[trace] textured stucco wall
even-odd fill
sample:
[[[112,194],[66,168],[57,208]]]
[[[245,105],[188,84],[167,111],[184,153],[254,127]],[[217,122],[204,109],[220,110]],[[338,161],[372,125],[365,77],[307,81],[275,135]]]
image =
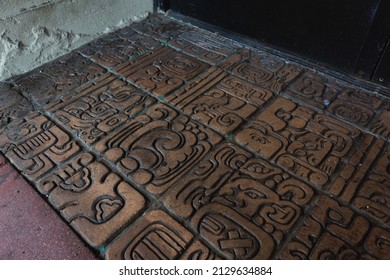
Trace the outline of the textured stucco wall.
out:
[[[153,0],[2,0],[0,6],[0,81],[8,78],[14,75],[23,73],[58,57],[103,34],[128,25],[133,21],[146,17],[147,13],[153,11]]]

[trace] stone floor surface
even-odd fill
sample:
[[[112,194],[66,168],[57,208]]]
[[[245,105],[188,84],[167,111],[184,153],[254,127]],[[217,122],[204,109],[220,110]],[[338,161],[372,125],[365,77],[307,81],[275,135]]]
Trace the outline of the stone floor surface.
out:
[[[106,259],[390,259],[390,99],[285,59],[159,14],[153,14],[145,20],[94,41],[65,56],[23,75],[11,79],[0,84],[0,149],[5,156],[92,249]]]

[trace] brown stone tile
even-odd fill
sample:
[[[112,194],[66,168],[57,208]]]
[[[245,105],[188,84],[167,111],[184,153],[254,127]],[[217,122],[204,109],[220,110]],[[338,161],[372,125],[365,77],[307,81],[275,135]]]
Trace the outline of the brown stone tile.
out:
[[[354,153],[346,165],[341,171],[339,175],[331,186],[329,190],[332,194],[337,196],[344,201],[349,202],[353,205],[361,210],[366,212],[390,227],[390,145],[381,140],[370,135],[366,135],[364,140]]]
[[[0,136],[0,149],[10,160],[28,179],[32,181],[44,175],[66,160],[71,157],[81,149],[72,138],[44,116],[36,114],[31,114],[11,126],[8,126]]]
[[[143,187],[150,193],[154,195],[160,195],[171,186],[209,152],[213,146],[220,142],[222,138],[211,130],[193,122],[189,118],[162,104],[158,104],[148,109],[148,111],[138,116],[133,120],[116,130],[96,144],[96,150],[102,153],[106,159],[110,160],[136,184]]]
[[[381,112],[380,112],[370,128],[370,131],[386,139],[386,140],[390,140],[390,99],[386,99],[384,103],[385,105]]]
[[[197,240],[192,242],[194,235],[177,221],[165,212],[161,210],[152,210],[141,217],[129,227],[123,231],[121,235],[109,246],[106,256],[107,259],[144,260],[161,260],[184,259],[216,259],[219,257],[201,242]]]
[[[70,162],[61,166],[50,174],[41,179],[36,185],[39,191],[48,196],[50,202],[82,237],[87,243],[96,248],[102,245],[129,222],[136,217],[145,206],[146,202],[142,195],[120,177],[109,169],[106,165],[96,160],[92,154],[88,153],[81,153]]]
[[[288,99],[278,98],[240,132],[235,137],[238,142],[260,155],[264,158],[272,161],[291,173],[313,184],[318,187],[322,187],[328,182],[339,166],[340,161],[348,155],[361,134],[359,130],[330,117],[317,113],[306,107],[296,104]]]
[[[76,53],[70,53],[38,68],[24,75],[17,77],[15,84],[19,86],[24,92],[33,98],[33,100],[41,105],[45,105],[50,101],[63,96],[66,92],[100,76],[107,71],[103,69],[103,68]]]
[[[144,53],[158,46],[160,44],[151,38],[140,34],[127,27],[116,32],[109,34],[87,44],[77,50],[84,55],[91,57],[95,61],[100,64],[107,67],[114,67],[118,65],[129,61],[129,59]]]
[[[215,63],[226,57],[228,55],[238,51],[241,47],[238,43],[214,34],[200,30],[195,30],[195,29],[188,32],[183,33],[178,37],[173,39],[168,43],[172,46],[192,55],[194,55],[203,60],[210,63]]]
[[[151,52],[145,54],[134,60],[119,66],[115,70],[122,76],[157,95],[164,95],[177,88],[203,71],[208,67],[208,65],[187,55],[167,47],[161,47]]]
[[[176,106],[184,112],[225,134],[229,133],[236,128],[273,96],[272,92],[268,90],[252,84],[229,74],[217,68],[212,68],[207,71],[190,83],[181,88],[166,98],[167,101]]]
[[[166,41],[183,33],[192,30],[193,28],[187,25],[185,25],[179,22],[169,18],[160,14],[154,13],[156,14],[151,14],[148,18],[140,22],[131,24],[131,28],[137,31],[153,38],[157,40]]]
[[[252,50],[243,49],[240,53],[234,54],[219,64],[221,68],[229,71],[252,82],[271,89],[278,93],[285,88],[287,84],[297,78],[303,70],[303,68],[299,66],[266,53]]]
[[[334,200],[325,196],[321,196],[317,201],[309,216],[305,218],[299,229],[294,234],[292,239],[281,252],[281,259],[390,259],[390,252],[387,248],[390,241],[390,231],[383,228],[372,225],[367,219],[355,213],[351,209],[342,206]]]
[[[303,209],[310,201],[314,194],[313,190],[306,184],[292,177],[278,168],[259,158],[250,158],[251,154],[232,144],[225,144],[213,154],[211,158],[201,164],[188,176],[168,193],[164,198],[164,204],[178,216],[189,221],[190,226],[204,238],[206,239],[216,252],[229,259],[267,259],[271,257],[277,248],[297,222],[303,213]]]
[[[341,119],[362,127],[367,127],[371,122],[376,115],[376,111],[380,106],[382,102],[381,98],[378,97],[368,92],[363,91],[355,88],[346,87],[332,104],[329,106],[328,111],[332,113]]]
[[[110,74],[97,79],[94,83],[88,84],[78,89],[72,96],[71,100],[63,99],[52,103],[45,108],[54,113],[58,120],[71,130],[75,132],[79,138],[87,144],[91,144],[107,134],[118,126],[126,122],[129,118],[133,117],[149,106],[153,104],[156,100],[140,90],[134,87]]]
[[[33,111],[33,107],[28,101],[27,99],[17,92],[17,90],[8,83],[0,82],[0,133],[4,127],[15,120],[17,120],[24,116]]]
[[[335,79],[318,73],[312,72],[305,72],[285,89],[285,92],[289,95],[293,97],[301,100],[307,103],[320,109],[327,108],[330,104],[342,90],[342,86]]]

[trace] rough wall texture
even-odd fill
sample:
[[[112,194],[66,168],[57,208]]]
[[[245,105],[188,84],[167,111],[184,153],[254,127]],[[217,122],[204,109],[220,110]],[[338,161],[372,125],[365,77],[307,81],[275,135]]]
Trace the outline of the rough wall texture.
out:
[[[105,33],[110,32],[127,25],[136,20],[144,18],[153,8],[153,0],[7,0],[1,1],[0,18],[0,81],[17,74],[23,73],[66,53],[75,48]]]

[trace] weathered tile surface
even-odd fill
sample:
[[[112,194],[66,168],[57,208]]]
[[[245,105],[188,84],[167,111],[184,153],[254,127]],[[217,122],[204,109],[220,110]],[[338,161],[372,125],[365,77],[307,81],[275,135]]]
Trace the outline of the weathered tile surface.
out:
[[[270,164],[259,158],[251,158],[251,154],[232,144],[223,146],[209,159],[203,163],[166,195],[165,204],[170,209],[178,216],[189,221],[190,226],[204,238],[206,239],[213,249],[228,259],[269,259],[303,214],[303,207],[308,205],[314,194],[313,190],[307,184],[292,177],[281,169]]]
[[[65,132],[46,117],[38,114],[33,114],[27,116],[17,124],[6,129],[0,136],[0,149],[11,162],[30,180],[35,180],[52,170],[59,164],[66,161],[80,150],[80,146]]]
[[[100,138],[139,113],[147,107],[155,103],[155,99],[147,95],[147,94],[112,75],[104,75],[93,83],[88,84],[73,94],[71,100],[64,99],[54,102],[47,107],[50,112],[53,112],[57,119],[71,130],[75,132],[80,139],[87,144],[91,144],[95,142]]]
[[[180,109],[187,114],[211,126],[221,132],[227,134],[236,128],[273,96],[272,92],[229,74],[217,68],[212,68],[207,71],[190,83],[176,91],[175,93],[169,96],[166,100]]]
[[[240,132],[235,137],[240,144],[244,145],[264,158],[272,161],[291,173],[302,178],[320,188],[324,186],[330,180],[330,176],[334,174],[343,158],[347,156],[360,136],[361,132],[357,129],[328,116],[319,114],[308,108],[297,104],[285,98],[278,98],[259,115],[252,121]]]
[[[129,28],[125,28],[107,35],[89,43],[78,49],[79,52],[91,58],[96,62],[107,67],[113,67],[126,62],[135,56],[142,54],[158,46],[160,44],[151,38],[145,36],[137,33]]]
[[[102,37],[69,54],[30,72],[0,84],[0,149],[73,229],[106,259],[389,259],[390,229],[390,99],[337,78],[337,73],[322,73],[265,52],[249,48],[224,37],[183,23],[159,14],[153,14],[145,20]]]
[[[146,112],[115,131],[96,144],[96,150],[103,154],[106,159],[116,164],[117,168],[123,172],[135,183],[143,187],[150,193],[154,195],[160,195],[189,170],[212,149],[213,145],[218,144],[222,139],[219,135],[207,128],[194,122],[184,115],[178,112],[165,105],[159,104],[150,108]]]
[[[80,234],[90,245],[97,248],[102,245],[120,229],[126,225],[129,221],[138,215],[145,206],[146,202],[142,195],[120,177],[109,169],[106,165],[100,162],[90,153],[82,153],[73,158],[70,163],[65,164],[37,182],[37,187],[40,192],[48,196],[50,202],[61,214]]]
[[[230,40],[214,34],[199,30],[193,30],[185,32],[168,42],[170,45],[192,55],[196,56],[200,59],[204,60],[210,63],[214,63],[219,61],[229,55],[240,49],[242,47],[238,44]]]
[[[345,88],[337,97],[335,101],[329,106],[328,111],[332,113],[341,119],[357,125],[361,127],[367,127],[372,121],[376,114],[376,110],[381,106],[382,100],[378,97],[365,91],[354,88]]]
[[[219,64],[220,67],[259,85],[267,87],[278,93],[290,82],[297,78],[304,69],[296,64],[288,62],[269,54],[252,50],[243,49],[238,53],[231,56]]]
[[[17,78],[14,82],[18,87],[28,95],[31,96],[34,101],[41,105],[45,105],[50,101],[58,98],[64,95],[67,91],[77,87],[88,81],[92,80],[100,76],[106,72],[103,68],[89,60],[76,53],[70,53],[40,67],[28,73]]]
[[[168,47],[161,47],[141,56],[135,60],[129,62],[119,66],[116,69],[117,72],[129,80],[159,96],[164,95],[184,84],[187,81],[204,71],[208,66],[207,64],[178,51],[172,49]]]
[[[217,255],[199,241],[193,241],[193,234],[189,231],[171,216],[162,210],[152,210],[144,215],[129,228],[127,228],[109,248],[107,252],[107,258],[112,259],[141,260],[159,260],[182,259],[218,259]]]
[[[336,80],[314,72],[305,72],[285,89],[285,92],[292,97],[299,99],[307,103],[320,109],[327,108],[330,104],[342,90],[342,86],[335,81]]]
[[[377,117],[374,121],[370,129],[372,132],[382,137],[388,141],[390,140],[390,99],[386,99],[384,102],[385,105],[381,113],[379,113]]]
[[[19,93],[8,83],[0,82],[0,133],[4,127],[9,124],[15,120],[17,120],[22,117],[33,111],[33,107],[26,98],[25,98]]]
[[[353,205],[361,210],[366,212],[373,216],[380,221],[390,226],[390,146],[380,139],[367,135],[362,143],[355,152],[353,156],[341,172],[330,188],[329,191],[344,201],[349,202]]]
[[[317,201],[309,216],[305,218],[304,222],[281,253],[281,259],[390,259],[389,243],[390,239],[390,231],[380,227],[373,225],[365,218],[357,214],[348,207],[344,207],[334,200],[325,196],[321,196]]]

